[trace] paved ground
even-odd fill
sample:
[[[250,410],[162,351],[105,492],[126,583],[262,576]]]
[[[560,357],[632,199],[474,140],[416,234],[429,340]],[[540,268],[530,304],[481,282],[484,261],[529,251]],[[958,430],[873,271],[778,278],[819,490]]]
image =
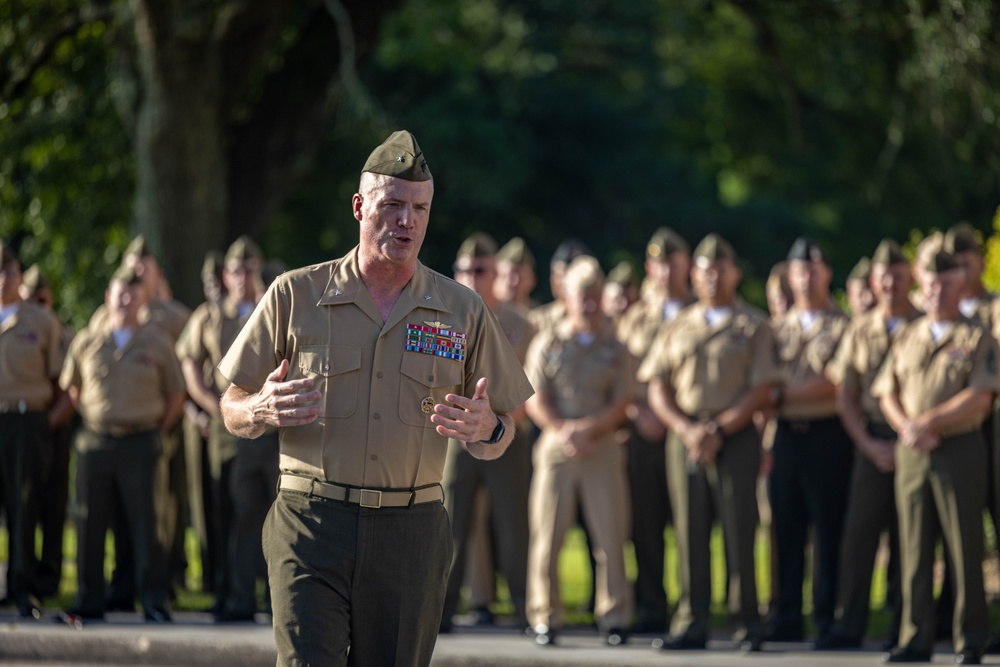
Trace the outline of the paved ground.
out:
[[[10,610],[0,610],[0,664],[12,667],[142,665],[165,667],[273,667],[275,660],[274,644],[267,616],[260,615],[256,624],[213,625],[208,614],[176,613],[174,624],[143,624],[138,614],[109,614],[106,622],[87,624],[81,631],[56,622],[56,612],[46,613],[40,621],[22,621]],[[543,666],[605,667],[623,665],[642,667],[648,665],[715,667],[742,665],[750,667],[780,666],[833,667],[879,664],[880,653],[875,646],[857,651],[830,653],[812,652],[808,644],[772,644],[759,654],[741,655],[729,642],[720,639],[710,643],[708,651],[667,653],[651,648],[652,636],[632,637],[626,646],[613,648],[604,646],[595,631],[587,629],[570,630],[561,635],[559,647],[540,647],[509,628],[458,626],[453,634],[439,637],[433,662],[434,667]],[[941,645],[934,664],[954,664],[949,645]],[[984,664],[1000,665],[1000,656],[988,656]]]

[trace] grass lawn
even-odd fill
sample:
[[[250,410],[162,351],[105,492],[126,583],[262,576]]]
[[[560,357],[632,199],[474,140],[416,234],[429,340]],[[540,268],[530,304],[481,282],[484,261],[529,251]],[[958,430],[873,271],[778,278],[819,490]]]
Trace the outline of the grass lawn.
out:
[[[569,533],[560,557],[560,569],[567,624],[586,625],[593,623],[593,615],[586,610],[593,582],[583,532],[577,527]],[[200,590],[201,566],[197,541],[193,531],[188,530],[186,542],[186,551],[189,563],[186,575],[187,587],[178,591],[174,607],[179,610],[205,610],[214,603],[213,595]],[[725,565],[721,532],[717,527],[712,537],[713,623],[717,628],[725,628],[728,622],[725,604]],[[45,602],[49,606],[64,607],[69,605],[76,590],[75,531],[68,526],[65,533],[63,577],[60,596]],[[869,630],[871,636],[884,636],[890,617],[882,609],[885,601],[886,583],[885,567],[879,566],[876,570],[871,592],[872,614]],[[769,540],[764,528],[758,530],[756,569],[759,598],[762,605],[767,603],[770,592]],[[668,528],[665,535],[667,547],[665,584],[670,604],[674,605],[679,595],[676,548],[673,530]],[[497,586],[497,601],[491,606],[494,613],[501,616],[514,614],[505,585],[501,579]],[[109,534],[106,551],[105,574],[109,581],[114,562],[113,544]],[[635,561],[630,544],[625,557],[630,581],[635,579]],[[804,587],[804,597],[807,613],[811,605],[811,580],[807,577]],[[0,528],[0,554],[7,554],[7,534]]]

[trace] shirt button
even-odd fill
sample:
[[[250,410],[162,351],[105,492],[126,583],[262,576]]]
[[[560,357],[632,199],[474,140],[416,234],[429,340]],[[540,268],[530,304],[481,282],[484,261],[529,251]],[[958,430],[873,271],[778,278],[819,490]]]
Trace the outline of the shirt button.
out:
[[[432,375],[428,375],[427,378],[428,382],[433,382],[434,380],[434,376]]]
[[[380,418],[380,413],[374,413],[373,417],[375,420],[379,420]]]
[[[376,373],[376,377],[379,379],[383,378],[383,374],[380,370]]]
[[[324,371],[327,372],[331,369],[330,368],[329,364],[325,364],[324,367]]]
[[[377,454],[373,454],[369,457],[372,461],[376,461],[378,458]]]

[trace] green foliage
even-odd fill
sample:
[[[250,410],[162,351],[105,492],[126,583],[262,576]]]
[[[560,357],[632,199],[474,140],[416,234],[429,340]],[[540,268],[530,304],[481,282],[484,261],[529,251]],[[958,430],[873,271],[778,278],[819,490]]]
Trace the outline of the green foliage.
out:
[[[37,262],[54,287],[59,315],[79,328],[85,322],[103,297],[104,288],[127,241],[126,225],[130,216],[134,166],[129,140],[115,108],[111,74],[115,64],[110,46],[115,30],[110,17],[74,24],[77,3],[52,0],[45,2],[0,2],[0,54],[3,100],[0,104],[0,235],[18,247],[24,267]],[[51,56],[34,66],[32,58],[51,48]]]
[[[806,3],[683,0],[625,3],[608,0],[408,0],[385,18],[371,60],[337,91],[337,114],[316,157],[315,166],[260,234],[264,250],[294,266],[335,257],[357,242],[357,229],[348,204],[367,151],[392,130],[404,126],[418,135],[436,177],[437,197],[422,259],[445,273],[463,236],[487,228],[502,242],[515,234],[527,237],[542,264],[559,242],[570,235],[583,238],[607,267],[626,256],[639,258],[652,229],[667,223],[695,243],[709,231],[718,231],[734,243],[746,266],[745,296],[761,305],[761,281],[797,235],[810,234],[826,245],[840,283],[854,262],[886,235],[904,241],[909,234],[968,220],[986,234],[1000,198],[1000,120],[1000,13],[989,0]],[[128,234],[136,166],[127,130],[134,93],[119,74],[132,26],[118,1],[82,8],[65,0],[0,0],[0,235],[20,243],[27,262],[40,261],[55,283],[63,313],[79,323],[92,308]],[[269,57],[277,68],[282,54],[303,36],[291,19]],[[250,77],[246,105],[268,93]],[[72,17],[85,17],[74,30],[59,32]],[[987,284],[1000,287],[1000,276],[990,274]],[[237,121],[250,107],[235,105]]]

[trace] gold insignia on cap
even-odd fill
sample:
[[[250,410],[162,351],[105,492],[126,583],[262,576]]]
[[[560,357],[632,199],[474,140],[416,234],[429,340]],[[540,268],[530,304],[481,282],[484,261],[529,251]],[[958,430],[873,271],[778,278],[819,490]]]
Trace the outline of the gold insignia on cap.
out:
[[[429,396],[422,399],[420,406],[422,411],[426,414],[432,413],[434,408],[435,403],[432,397]]]

